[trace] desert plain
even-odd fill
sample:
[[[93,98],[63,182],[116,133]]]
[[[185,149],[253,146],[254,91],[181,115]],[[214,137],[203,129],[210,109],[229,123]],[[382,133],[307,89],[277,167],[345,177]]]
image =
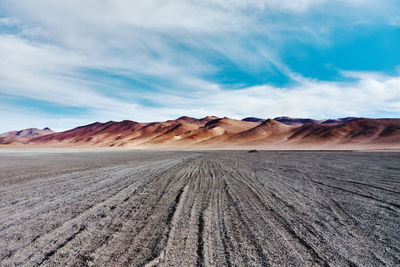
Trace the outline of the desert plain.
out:
[[[340,151],[258,151],[251,153],[244,151],[177,151],[35,150],[0,150],[0,266],[386,266],[398,266],[400,262],[400,153]]]

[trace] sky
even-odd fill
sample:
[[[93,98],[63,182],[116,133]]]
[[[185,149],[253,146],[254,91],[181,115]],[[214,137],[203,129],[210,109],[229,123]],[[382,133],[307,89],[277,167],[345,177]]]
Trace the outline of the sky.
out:
[[[385,117],[400,117],[400,2],[396,0],[171,0],[34,0],[0,0],[0,132],[33,127],[41,128],[48,127],[59,131],[98,121],[118,121],[127,119],[142,122],[174,119],[184,115],[200,118],[209,115],[241,119],[247,117],[273,118],[278,116],[309,117],[320,119],[353,116],[380,118]]]

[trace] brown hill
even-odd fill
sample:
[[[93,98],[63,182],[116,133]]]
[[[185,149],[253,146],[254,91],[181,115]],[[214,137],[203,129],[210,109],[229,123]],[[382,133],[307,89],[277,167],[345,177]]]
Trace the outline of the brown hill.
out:
[[[9,138],[28,138],[38,136],[48,135],[49,134],[54,133],[52,130],[46,127],[47,128],[42,129],[34,128],[30,128],[16,131],[12,131],[1,134],[0,133],[0,137]]]
[[[281,140],[284,139],[284,136],[291,132],[297,126],[293,126],[282,123],[272,119],[268,119],[263,122],[255,127],[245,131],[239,133],[231,137],[229,141],[236,143],[252,143],[255,141],[259,141],[261,140],[265,142],[271,141],[276,141],[274,137],[278,137],[277,140]]]
[[[259,125],[259,122],[251,122],[232,119],[226,117],[214,119],[208,122],[202,127],[201,127],[190,136],[180,142],[183,144],[189,140],[192,142],[185,144],[194,144],[197,146],[217,146],[229,144],[228,139],[234,135],[239,133],[253,128]]]
[[[39,136],[43,136],[54,133],[52,130],[46,127],[47,128],[42,129],[34,128],[30,128],[16,131],[12,131],[1,134],[0,135],[0,144],[22,144],[27,142],[30,138]]]
[[[200,119],[185,117],[181,117],[175,120],[170,120],[163,122],[140,123],[127,120],[119,122],[111,121],[104,123],[97,122],[92,124],[78,127],[67,131],[30,139],[30,144],[51,144],[61,146],[70,146],[68,145],[79,146],[110,147],[117,146],[128,147],[164,145],[188,136],[192,131],[197,130],[209,122],[216,119],[216,117],[207,117]]]
[[[137,137],[127,141],[136,141],[136,145],[149,146],[155,145],[159,146],[163,146],[168,145],[188,136],[195,130],[202,126],[206,123],[215,118],[211,117],[206,117],[202,119],[198,119],[187,117],[181,117],[176,120],[171,120],[163,122],[152,123],[144,127],[140,130],[141,134]],[[121,145],[132,146],[132,142],[127,142]]]
[[[318,143],[341,144],[379,144],[391,142],[393,143],[400,144],[400,119],[363,119],[336,125],[314,125],[306,124],[297,129],[289,139],[293,141],[294,140],[298,143]]]
[[[175,120],[170,120],[162,122],[140,123],[127,120],[119,122],[111,121],[104,123],[99,122],[79,127],[63,132],[30,138],[24,141],[30,146],[59,147],[111,147],[134,148],[208,148],[244,148],[248,147],[270,149],[333,149],[400,148],[400,119],[362,119],[352,120],[342,123],[337,121],[330,123],[296,124],[290,125],[271,119],[260,122],[235,120],[226,117],[222,118],[211,116],[199,119],[188,117],[181,117]],[[15,144],[15,139],[8,137],[0,137],[0,142],[4,144]]]
[[[10,137],[0,137],[0,144],[5,145],[15,144],[19,144],[22,143],[17,141],[20,141],[16,138]]]
[[[316,120],[309,118],[293,118],[285,116],[281,117],[274,118],[274,120],[275,120],[288,125],[312,124],[335,124],[335,125],[364,119],[365,118],[357,117],[349,117],[334,119],[320,120]]]
[[[43,136],[30,139],[29,143],[34,144],[72,144],[83,144],[94,145],[108,142],[116,139],[136,132],[137,129],[142,125],[136,122],[126,120],[119,122],[110,121],[106,123],[102,123],[98,122],[91,124],[79,127],[66,131]]]

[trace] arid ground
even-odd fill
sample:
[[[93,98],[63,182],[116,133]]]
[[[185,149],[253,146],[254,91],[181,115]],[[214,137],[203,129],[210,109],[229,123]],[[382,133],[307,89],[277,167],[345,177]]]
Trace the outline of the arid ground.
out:
[[[90,151],[2,150],[0,154],[0,266],[65,266],[260,266],[400,266],[400,153],[297,151],[263,151],[252,153],[244,151],[182,152],[154,151]]]

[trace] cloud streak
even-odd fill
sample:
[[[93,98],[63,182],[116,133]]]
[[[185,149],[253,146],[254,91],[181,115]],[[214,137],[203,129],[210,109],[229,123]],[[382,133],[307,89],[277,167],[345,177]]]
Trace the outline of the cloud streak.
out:
[[[141,121],[161,120],[186,115],[201,117],[210,114],[240,118],[246,116],[272,117],[281,115],[322,117],[399,115],[399,77],[365,72],[355,70],[342,72],[339,80],[349,79],[349,81],[323,81],[294,72],[282,58],[283,48],[294,41],[307,45],[327,47],[335,44],[330,35],[339,28],[355,24],[371,25],[377,22],[394,25],[398,19],[399,4],[390,0],[377,1],[341,0],[332,1],[322,0],[258,0],[232,1],[210,0],[202,1],[156,0],[138,1],[110,0],[96,1],[4,0],[0,6],[4,13],[0,21],[0,98],[12,96],[22,99],[29,99],[88,110],[85,114],[71,116],[60,111],[57,115],[65,124],[65,128],[55,121],[49,112],[43,111],[35,113],[27,106],[22,109],[32,113],[28,116],[18,116],[19,124],[7,122],[12,110],[18,107],[11,103],[3,105],[0,131],[31,126],[29,122],[47,121],[47,126],[64,129],[93,120],[114,120],[131,119]],[[290,82],[281,86],[270,83],[262,76],[278,74],[286,77]],[[241,80],[241,75],[255,79],[249,81]]]
[[[321,82],[308,80],[289,89],[264,85],[251,87],[233,91],[222,90],[215,85],[211,90],[200,90],[194,94],[187,94],[177,95],[166,100],[162,95],[158,96],[150,95],[148,97],[166,107],[170,101],[181,104],[169,112],[180,114],[188,114],[199,117],[211,114],[222,116],[227,115],[238,118],[253,115],[264,118],[284,115],[323,118],[346,116],[377,116],[381,114],[400,114],[400,76],[388,76],[366,73],[346,73],[348,77],[360,79],[355,82]]]

